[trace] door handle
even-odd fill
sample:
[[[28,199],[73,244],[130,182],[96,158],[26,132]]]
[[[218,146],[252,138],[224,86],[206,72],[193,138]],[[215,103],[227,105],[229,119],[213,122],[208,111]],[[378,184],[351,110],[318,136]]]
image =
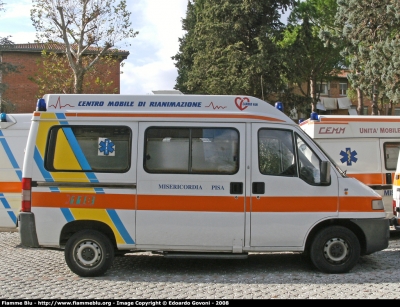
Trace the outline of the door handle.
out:
[[[231,182],[230,185],[230,194],[243,194],[243,183],[241,182]]]
[[[252,194],[265,194],[265,183],[263,182],[253,182],[252,185]]]

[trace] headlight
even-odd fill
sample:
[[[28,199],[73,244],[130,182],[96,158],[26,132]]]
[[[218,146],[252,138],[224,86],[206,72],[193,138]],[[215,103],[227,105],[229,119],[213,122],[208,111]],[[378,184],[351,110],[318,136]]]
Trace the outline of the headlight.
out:
[[[373,200],[372,203],[372,209],[375,210],[382,210],[384,209],[383,202],[382,200]]]

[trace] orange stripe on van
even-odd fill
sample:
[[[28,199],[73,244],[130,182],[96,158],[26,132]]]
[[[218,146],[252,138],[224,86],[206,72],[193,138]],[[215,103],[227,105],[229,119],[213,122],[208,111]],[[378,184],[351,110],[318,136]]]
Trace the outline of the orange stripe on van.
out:
[[[297,196],[293,197],[261,197],[259,200],[253,197],[252,208],[252,212],[334,212],[338,211],[338,200],[336,197]],[[357,196],[348,196],[344,197],[339,197],[339,203],[340,201],[339,210],[341,212],[364,212],[379,211],[377,210],[372,210],[372,200],[381,198],[376,198]]]
[[[172,211],[224,212],[244,212],[245,208],[243,195],[236,198],[233,196],[205,196],[161,195],[138,195],[137,210]],[[119,209],[135,209],[135,195],[131,194],[104,194],[70,193],[32,192],[32,207],[39,207],[70,208]],[[338,198],[330,196],[328,197],[322,197],[295,196],[289,197],[285,196],[283,197],[262,197],[258,199],[253,196],[251,206],[247,205],[246,209],[251,208],[251,212],[336,212],[338,209]],[[339,199],[341,212],[368,212],[372,211],[371,197],[356,197],[346,196]],[[246,197],[247,203],[250,198]]]
[[[132,194],[103,194],[85,193],[39,192],[32,192],[32,207],[42,207],[65,208],[73,208],[116,209],[135,209],[135,201],[136,195]]]
[[[232,196],[192,196],[160,195],[138,195],[138,210],[180,211],[222,212],[244,212],[244,197],[241,196],[236,199]],[[335,197],[299,197],[261,197],[259,200],[252,196],[252,205],[249,204],[250,197],[246,197],[246,209],[248,213],[252,207],[252,212],[336,212],[338,207],[338,199]]]
[[[179,211],[190,211],[213,212],[244,212],[244,197],[240,196],[236,199],[234,195],[226,196],[200,196],[154,195],[138,195],[138,204],[137,209],[140,210]]]
[[[245,119],[243,118],[251,119],[264,120],[278,122],[284,122],[284,121],[276,118],[264,116],[245,114],[186,114],[176,113],[172,114],[166,113],[161,113],[157,114],[157,113],[152,114],[144,113],[117,113],[113,112],[111,113],[65,113],[65,117],[129,117],[133,118],[142,117],[167,118],[217,118],[217,119],[221,118],[228,119],[226,118],[239,119]]]
[[[377,185],[386,184],[384,175],[380,173],[365,173],[361,174],[347,173],[346,176],[354,178],[366,184],[373,185]]]
[[[351,197],[353,196],[347,196],[345,197],[340,197],[340,207],[339,211],[342,212],[370,212],[372,211],[377,212],[381,211],[384,212],[384,210],[372,210],[372,200],[379,200],[380,198],[361,197],[357,196]]]
[[[0,193],[21,193],[22,191],[22,187],[21,182],[0,182]]]

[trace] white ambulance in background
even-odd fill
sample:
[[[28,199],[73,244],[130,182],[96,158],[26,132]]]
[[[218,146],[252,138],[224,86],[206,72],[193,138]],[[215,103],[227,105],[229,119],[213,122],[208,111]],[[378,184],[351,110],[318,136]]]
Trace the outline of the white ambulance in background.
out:
[[[262,100],[247,96],[177,95],[74,95],[50,94],[39,100],[37,110],[33,115],[23,167],[22,185],[23,195],[19,224],[21,244],[27,247],[64,248],[65,261],[73,272],[81,276],[100,276],[111,267],[115,254],[149,251],[169,257],[237,258],[242,259],[254,252],[290,251],[306,253],[319,271],[330,273],[343,273],[353,269],[360,257],[387,248],[389,238],[389,222],[386,218],[381,196],[358,180],[348,177],[335,165],[303,130],[281,111]]]
[[[9,230],[16,230],[18,213],[20,209],[22,187],[21,185],[23,158],[29,130],[31,124],[32,114],[11,114],[1,113],[0,130],[0,229]]]
[[[400,231],[400,158],[399,156],[397,163],[397,165],[393,183],[393,215],[394,215],[391,221],[391,223],[394,227],[396,230]],[[400,157],[400,152],[399,155]]]
[[[393,182],[396,169],[400,145],[400,116],[376,116],[338,115],[320,115],[314,119],[308,119],[300,123],[300,127],[322,147],[325,151],[346,174],[347,176],[355,178],[366,184],[380,194],[383,198],[387,218],[391,219],[393,216],[393,207],[392,203],[393,197]]]

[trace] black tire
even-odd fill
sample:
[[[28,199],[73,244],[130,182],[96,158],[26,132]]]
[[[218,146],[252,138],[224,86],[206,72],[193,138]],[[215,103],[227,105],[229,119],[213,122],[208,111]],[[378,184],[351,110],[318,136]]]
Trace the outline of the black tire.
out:
[[[114,249],[108,237],[97,231],[91,230],[83,230],[73,234],[66,244],[64,253],[66,262],[71,271],[80,276],[85,277],[94,277],[103,275],[112,265],[114,258]]]
[[[333,226],[323,229],[316,235],[312,242],[310,249],[310,257],[314,266],[322,272],[334,274],[345,273],[349,272],[357,263],[360,257],[360,244],[358,239],[352,231],[342,226]]]

